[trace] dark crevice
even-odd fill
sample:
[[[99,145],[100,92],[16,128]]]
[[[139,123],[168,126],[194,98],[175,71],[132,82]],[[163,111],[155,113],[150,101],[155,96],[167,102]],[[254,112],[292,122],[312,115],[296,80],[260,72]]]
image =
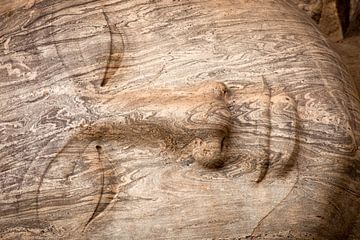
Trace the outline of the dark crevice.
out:
[[[345,34],[350,24],[350,0],[336,0],[337,11],[341,22],[341,25],[343,34]]]
[[[267,136],[265,154],[265,159],[258,164],[262,165],[260,167],[260,171],[258,179],[257,178],[256,183],[260,183],[265,177],[266,176],[269,169],[270,163],[270,154],[271,134],[272,129],[271,120],[272,117],[271,110],[272,101],[271,103],[272,97],[271,89],[269,85],[264,77],[262,77],[265,95],[267,95],[267,107],[266,116],[268,121],[267,122]]]
[[[104,11],[103,13],[104,17],[106,21],[108,29],[109,29],[110,39],[110,44],[109,49],[110,47],[110,52],[108,57],[105,71],[103,79],[100,86],[102,87],[105,86],[108,81],[108,73],[110,65],[111,59],[111,57],[113,53],[113,34],[110,26],[110,22],[108,17],[106,13]]]
[[[226,137],[223,137],[222,141],[221,142],[221,149],[220,147],[221,151],[223,151]]]
[[[122,36],[114,24],[111,23],[109,18],[107,14],[103,11],[103,15],[105,19],[109,32],[110,37],[109,50],[109,55],[107,61],[104,75],[101,83],[100,86],[103,87],[108,83],[109,79],[113,77],[115,73],[121,65],[123,57],[124,45],[123,37]]]

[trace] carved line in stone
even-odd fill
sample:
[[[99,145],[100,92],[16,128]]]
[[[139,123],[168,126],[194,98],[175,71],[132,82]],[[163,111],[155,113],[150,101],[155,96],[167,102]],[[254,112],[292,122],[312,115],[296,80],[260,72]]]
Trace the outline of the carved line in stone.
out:
[[[125,46],[123,38],[120,32],[115,25],[111,23],[107,14],[106,15],[105,11],[102,12],[106,21],[108,29],[109,29],[110,41],[110,50],[106,66],[105,71],[101,84],[102,87],[106,85],[108,83],[109,79],[111,79],[119,68],[122,62],[124,53]]]
[[[104,193],[105,174],[105,170],[104,166],[102,162],[101,155],[102,147],[98,145],[97,144],[96,149],[98,156],[98,160],[101,167],[102,168],[101,181],[100,193],[97,204],[94,211],[92,215],[87,222],[84,227],[83,231],[85,231],[87,227],[100,213],[100,205],[102,201]]]
[[[273,115],[280,117],[280,121],[276,121],[276,120],[272,122],[273,129],[280,130],[282,136],[289,140],[283,144],[276,143],[279,153],[271,157],[269,153],[269,167],[274,163],[271,161],[278,160],[280,163],[281,169],[273,169],[276,173],[276,175],[281,176],[286,174],[295,164],[296,170],[296,180],[294,184],[290,190],[283,199],[266,214],[257,224],[254,228],[251,234],[251,239],[255,239],[262,236],[260,228],[262,224],[276,209],[282,205],[291,194],[294,190],[298,184],[300,175],[299,170],[299,164],[297,160],[298,155],[300,150],[299,139],[299,132],[300,128],[299,119],[297,108],[297,104],[295,100],[289,96],[285,94],[281,94],[272,97],[271,106],[270,111],[273,111]],[[271,140],[279,137],[274,134],[269,136],[270,142],[269,146],[270,152],[273,152]],[[278,126],[274,127],[276,123],[280,123],[288,125],[290,129],[282,129]],[[281,109],[281,114],[276,114],[276,109]]]
[[[269,86],[264,77],[263,78],[263,87],[264,85],[263,93],[266,97],[266,105],[267,103],[266,116],[268,124],[266,135],[266,142],[265,157],[259,163],[259,170],[260,172],[256,182],[259,183],[263,181],[268,172],[269,169],[276,161],[280,163],[281,169],[277,169],[278,175],[283,175],[290,170],[296,160],[299,146],[298,143],[298,133],[299,125],[297,109],[297,105],[294,99],[285,94],[273,95]],[[273,143],[276,138],[288,139],[285,144]],[[289,129],[285,129],[280,125],[288,126]]]
[[[108,157],[105,156],[104,148],[100,145],[96,145],[96,150],[98,157],[98,161],[101,168],[101,185],[99,193],[99,197],[95,208],[92,215],[86,223],[83,229],[83,232],[86,231],[87,227],[99,216],[103,213],[114,203],[114,199],[115,199],[119,192],[119,189],[115,192],[111,192],[111,194],[105,191],[106,186],[105,181],[105,171],[107,171],[107,167],[105,165],[105,161],[107,161],[111,165],[110,170],[115,172],[117,178],[119,175],[116,170],[116,168]]]
[[[271,96],[272,98],[271,90],[268,84],[263,76],[262,75],[263,87],[263,93],[266,97],[267,104],[266,108],[267,128],[266,137],[267,137],[266,141],[265,158],[258,164],[260,164],[260,168],[259,170],[260,172],[256,182],[259,183],[264,179],[268,171],[270,163],[270,144],[271,138],[270,140],[271,132]]]

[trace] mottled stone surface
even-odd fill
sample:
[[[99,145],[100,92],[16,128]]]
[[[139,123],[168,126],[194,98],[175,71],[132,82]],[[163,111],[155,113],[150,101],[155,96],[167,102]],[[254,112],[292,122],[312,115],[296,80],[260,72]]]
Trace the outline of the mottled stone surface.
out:
[[[359,178],[360,104],[355,85],[341,60],[311,20],[287,1],[255,0],[225,1],[117,1],[60,1],[44,0],[28,5],[23,1],[17,8],[7,5],[0,18],[0,109],[1,113],[0,132],[0,234],[3,239],[202,239],[210,238],[267,239],[347,239],[359,213]]]
[[[313,19],[318,23],[319,23],[321,17],[323,5],[323,0],[292,0],[300,9],[304,11]]]
[[[292,0],[299,8],[303,10],[313,19],[318,23],[321,30],[329,37],[334,41],[338,41],[342,40],[349,29],[353,29],[357,24],[357,22],[360,16],[360,0]]]
[[[353,22],[357,20],[358,18],[359,20],[360,14],[360,1],[358,0],[350,0],[350,22]]]
[[[341,41],[334,44],[338,53],[340,54],[344,62],[347,66],[354,80],[355,80],[359,95],[360,93],[360,24],[355,28],[351,30],[353,31],[349,33],[345,39]],[[360,215],[359,217],[356,226],[352,235],[349,239],[354,240],[360,239]]]

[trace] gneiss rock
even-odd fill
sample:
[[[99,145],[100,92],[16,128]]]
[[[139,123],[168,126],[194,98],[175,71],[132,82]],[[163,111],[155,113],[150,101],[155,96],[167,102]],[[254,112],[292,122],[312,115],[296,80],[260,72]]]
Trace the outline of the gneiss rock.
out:
[[[0,25],[0,235],[2,239],[309,239],[346,239],[358,215],[359,205],[359,178],[360,104],[355,86],[341,60],[310,18],[287,0],[191,1],[149,0],[111,1],[77,0],[44,0],[27,7],[23,3],[11,10],[1,9]]]

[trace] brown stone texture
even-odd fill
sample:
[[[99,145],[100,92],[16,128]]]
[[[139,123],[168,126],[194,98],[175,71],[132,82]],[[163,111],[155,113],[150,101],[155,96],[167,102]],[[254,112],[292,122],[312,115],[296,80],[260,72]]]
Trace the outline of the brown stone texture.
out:
[[[356,27],[360,14],[360,0],[292,0],[299,8],[303,10],[312,18],[319,24],[319,28],[333,41],[338,41],[342,40],[349,29]]]
[[[349,10],[350,14],[349,19],[351,23],[356,23],[357,20],[358,22],[360,15],[360,1],[358,0],[350,0],[350,12]]]
[[[357,23],[353,25],[349,32],[347,34],[345,39],[338,42],[334,43],[334,45],[337,51],[341,56],[344,62],[347,66],[351,75],[355,81],[359,95],[360,93],[360,25],[358,20]],[[360,239],[360,216],[359,214],[357,223],[353,230],[350,239],[352,240],[356,240]]]
[[[287,0],[176,0],[105,0],[44,0],[34,1],[5,2],[0,12],[0,239],[306,239],[356,239],[360,202],[360,103],[355,84],[342,60],[312,20]]]
[[[323,0],[292,0],[300,9],[304,11],[313,19],[318,23],[319,23],[322,14],[323,4]]]

